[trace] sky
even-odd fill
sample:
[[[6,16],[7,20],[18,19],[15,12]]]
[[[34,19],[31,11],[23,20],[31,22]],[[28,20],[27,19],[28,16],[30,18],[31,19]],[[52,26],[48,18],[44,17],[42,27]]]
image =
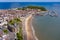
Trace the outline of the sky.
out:
[[[0,0],[0,2],[60,2],[60,0]]]

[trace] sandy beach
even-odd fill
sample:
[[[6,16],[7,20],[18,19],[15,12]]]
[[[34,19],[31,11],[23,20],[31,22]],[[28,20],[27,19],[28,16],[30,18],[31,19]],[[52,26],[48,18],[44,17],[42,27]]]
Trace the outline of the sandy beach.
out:
[[[27,17],[25,21],[25,27],[27,34],[27,40],[36,40],[35,34],[33,33],[31,25],[32,17],[32,15],[31,15]]]

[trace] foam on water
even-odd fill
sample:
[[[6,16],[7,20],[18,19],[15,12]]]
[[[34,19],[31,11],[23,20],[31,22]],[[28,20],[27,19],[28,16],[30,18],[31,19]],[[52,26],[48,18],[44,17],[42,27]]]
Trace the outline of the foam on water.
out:
[[[38,39],[35,34],[35,31],[32,24],[32,19],[31,21],[31,26],[33,34],[36,40],[38,40]],[[33,16],[31,16],[32,18],[33,20]]]

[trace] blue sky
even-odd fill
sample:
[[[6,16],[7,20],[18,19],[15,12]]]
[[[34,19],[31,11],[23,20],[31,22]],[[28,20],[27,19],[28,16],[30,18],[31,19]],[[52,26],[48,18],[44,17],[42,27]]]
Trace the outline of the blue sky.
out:
[[[0,2],[60,2],[60,0],[0,0]]]

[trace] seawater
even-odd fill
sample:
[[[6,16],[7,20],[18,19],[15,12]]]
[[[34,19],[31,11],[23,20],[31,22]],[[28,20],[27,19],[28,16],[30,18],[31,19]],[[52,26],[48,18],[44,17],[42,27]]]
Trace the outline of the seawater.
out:
[[[54,10],[58,15],[58,17],[52,17],[48,15],[44,16],[34,16],[32,23],[34,30],[35,28],[35,33],[38,39],[41,40],[60,40],[60,2],[0,2],[0,9],[5,9],[18,8],[26,6],[32,6],[30,5],[35,6],[41,6],[45,7],[48,11],[50,11]]]
[[[58,17],[52,17],[48,15],[44,16],[34,16],[32,23],[35,30],[35,33],[38,39],[41,40],[60,40],[60,14],[59,16],[60,13],[58,13]]]

